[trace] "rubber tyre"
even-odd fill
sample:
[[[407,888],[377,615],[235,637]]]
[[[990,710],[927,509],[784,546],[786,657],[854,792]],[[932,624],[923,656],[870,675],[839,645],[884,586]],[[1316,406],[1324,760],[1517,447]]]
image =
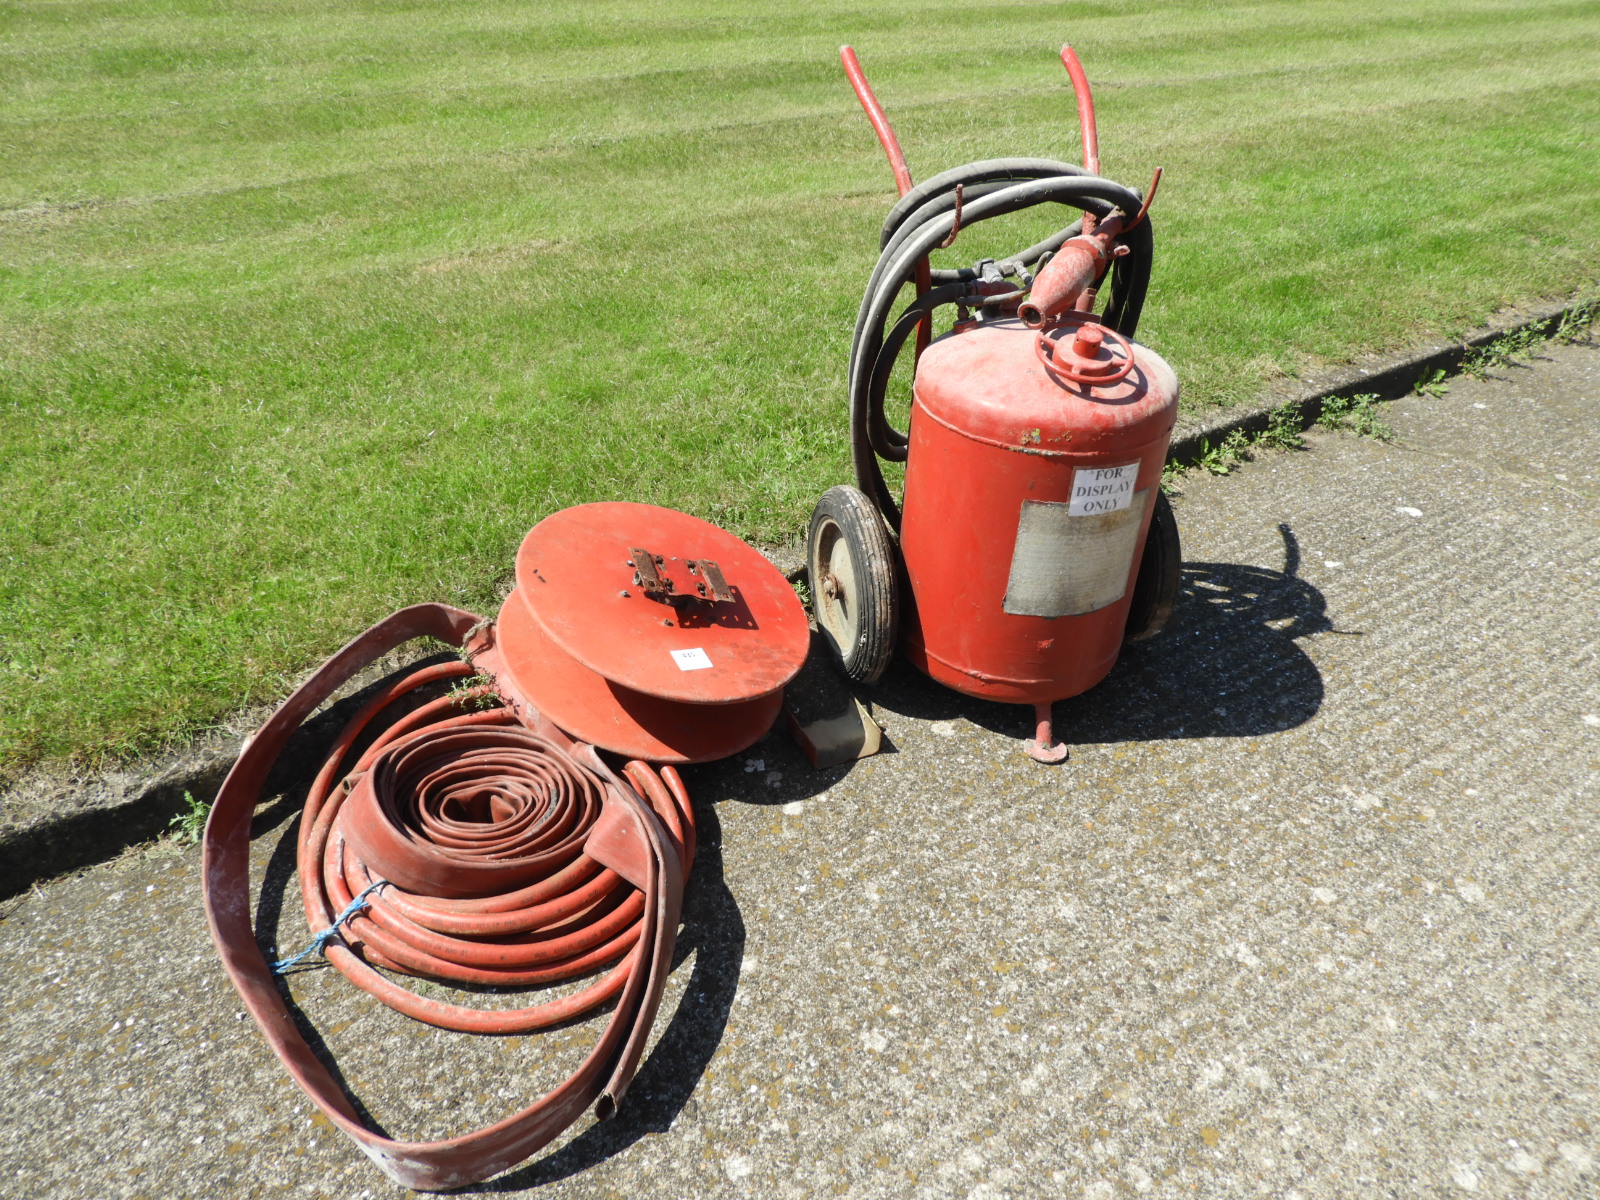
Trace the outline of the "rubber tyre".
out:
[[[893,656],[898,630],[898,590],[895,552],[878,511],[861,490],[843,484],[827,490],[814,509],[807,536],[807,566],[817,626],[834,651],[847,677],[857,682],[872,682],[882,675]]]
[[[1182,556],[1178,526],[1166,495],[1159,490],[1136,580],[1125,629],[1125,643],[1144,641],[1159,634],[1168,622],[1176,605],[1180,593]]]

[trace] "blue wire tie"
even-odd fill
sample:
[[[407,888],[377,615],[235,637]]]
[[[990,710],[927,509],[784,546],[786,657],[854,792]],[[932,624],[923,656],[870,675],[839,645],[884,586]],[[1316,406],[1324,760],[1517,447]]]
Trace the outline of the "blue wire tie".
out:
[[[282,975],[291,967],[312,956],[323,952],[328,942],[338,935],[340,926],[370,906],[369,895],[386,884],[388,880],[377,880],[362,891],[336,916],[332,924],[315,935],[310,945],[293,956],[274,962],[271,967],[273,975]]]

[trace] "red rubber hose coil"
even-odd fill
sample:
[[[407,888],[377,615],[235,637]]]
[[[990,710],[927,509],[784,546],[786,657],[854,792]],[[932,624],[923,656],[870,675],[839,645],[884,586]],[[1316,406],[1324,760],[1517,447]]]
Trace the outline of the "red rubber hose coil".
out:
[[[602,1119],[621,1101],[644,1049],[670,966],[685,876],[694,853],[693,809],[677,773],[631,761],[618,777],[590,747],[574,741],[522,704],[463,715],[456,698],[444,696],[394,719],[387,710],[420,687],[472,673],[462,662],[422,668],[377,694],[345,727],[308,795],[299,834],[299,869],[308,924],[320,930],[371,884],[384,881],[326,949],[327,959],[353,982],[401,1012],[436,1026],[480,1033],[521,1033],[568,1021],[615,999],[616,1008],[598,1043],[572,1077],[538,1102],[487,1128],[443,1141],[405,1143],[365,1126],[347,1095],[300,1035],[253,934],[248,874],[249,826],[265,778],[293,732],[339,686],[390,649],[421,635],[462,647],[480,619],[461,610],[428,603],[393,613],[346,646],[285,702],[242,752],[213,806],[204,837],[205,901],[213,937],[235,987],[280,1060],[319,1108],[396,1182],[428,1191],[481,1181],[524,1160],[555,1137],[592,1104]],[[425,999],[377,968],[453,982],[527,987],[575,979],[609,967],[594,983],[559,999],[516,1011],[482,1010]],[[351,750],[374,727],[378,735],[352,765]]]

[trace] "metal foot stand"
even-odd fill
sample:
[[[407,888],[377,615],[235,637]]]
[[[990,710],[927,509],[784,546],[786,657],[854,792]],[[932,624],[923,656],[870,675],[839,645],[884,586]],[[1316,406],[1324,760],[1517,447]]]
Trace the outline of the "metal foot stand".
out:
[[[1024,748],[1028,756],[1041,763],[1057,764],[1067,760],[1069,748],[1063,743],[1055,743],[1053,731],[1052,702],[1035,704],[1036,737],[1025,741]]]

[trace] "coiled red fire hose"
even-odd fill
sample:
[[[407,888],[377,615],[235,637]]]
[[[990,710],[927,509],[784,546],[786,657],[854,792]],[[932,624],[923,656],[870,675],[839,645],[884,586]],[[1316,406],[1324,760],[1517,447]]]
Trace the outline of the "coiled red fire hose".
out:
[[[644,1049],[671,962],[684,878],[696,848],[691,805],[676,771],[631,761],[618,777],[591,747],[573,741],[513,695],[505,708],[462,714],[456,696],[433,700],[396,719],[384,713],[418,688],[473,673],[463,662],[420,669],[375,696],[346,726],[309,793],[299,834],[299,868],[307,918],[313,929],[327,928],[355,897],[381,881],[325,954],[354,983],[405,1014],[439,1027],[482,1033],[521,1033],[568,1021],[615,1000],[615,1010],[596,1047],[568,1081],[525,1110],[477,1132],[431,1143],[397,1141],[364,1126],[349,1098],[299,1034],[253,935],[248,873],[249,824],[265,778],[293,732],[339,686],[385,652],[415,637],[429,636],[472,651],[479,617],[430,603],[396,612],[347,645],[289,698],[245,748],[214,803],[204,838],[205,898],[214,940],[236,988],[282,1062],[319,1108],[394,1180],[428,1191],[477,1182],[507,1169],[547,1144],[592,1103],[602,1119],[620,1102]],[[577,992],[520,1011],[481,1010],[419,997],[375,968],[465,983],[530,986],[576,979],[608,966],[611,970]],[[351,765],[351,750],[374,727],[378,735]]]
[[[397,985],[372,967],[460,983],[520,987],[562,983],[623,959],[637,942],[645,899],[638,889],[584,853],[584,843],[604,807],[604,782],[501,708],[461,715],[459,696],[438,698],[384,729],[351,769],[344,763],[352,746],[383,712],[417,688],[474,673],[459,661],[420,669],[382,692],[349,722],[307,797],[297,856],[307,920],[313,930],[326,927],[356,896],[382,879],[392,886],[378,889],[348,926],[344,946],[329,943],[328,959],[355,984],[414,1019],[458,1031],[500,1034],[529,1032],[580,1017],[613,998],[628,976],[627,960],[582,992],[518,1012],[489,1011],[431,1001]],[[666,827],[685,875],[689,867],[692,810],[678,774],[633,762],[626,771]]]

